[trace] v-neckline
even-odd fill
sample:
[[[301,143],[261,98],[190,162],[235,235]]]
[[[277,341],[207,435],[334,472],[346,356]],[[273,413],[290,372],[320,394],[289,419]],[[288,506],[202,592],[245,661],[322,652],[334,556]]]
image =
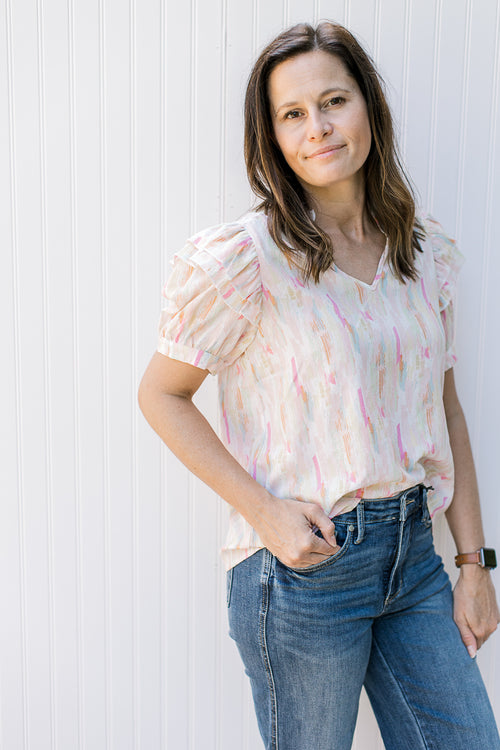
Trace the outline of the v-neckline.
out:
[[[383,275],[383,267],[385,264],[388,248],[388,243],[387,240],[380,258],[375,275],[371,283],[367,283],[356,277],[344,271],[333,262],[333,268],[335,272],[362,285],[364,287],[368,289],[375,289]]]

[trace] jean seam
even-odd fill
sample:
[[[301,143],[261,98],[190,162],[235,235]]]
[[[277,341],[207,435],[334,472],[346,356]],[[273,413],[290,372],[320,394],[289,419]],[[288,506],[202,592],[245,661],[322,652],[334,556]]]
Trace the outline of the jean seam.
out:
[[[423,746],[426,750],[431,750],[427,743],[417,716],[414,711],[408,699],[404,690],[391,667],[377,641],[376,637],[373,634],[372,648],[376,648],[387,669],[390,673],[402,696],[409,711],[413,717],[417,728],[418,728]]]
[[[401,589],[402,581],[401,576],[397,590],[392,591],[393,586],[397,572],[401,562],[405,524],[408,518],[407,504],[407,497],[409,491],[401,495],[400,506],[399,526],[398,547],[396,557],[390,575],[386,596],[384,602],[384,609],[397,595]]]
[[[275,683],[268,650],[267,641],[267,617],[269,605],[269,580],[271,572],[272,554],[265,548],[264,555],[264,561],[261,582],[261,610],[259,614],[259,640],[262,656],[267,677],[270,695],[271,707],[271,750],[279,750],[278,746],[277,721],[277,703]]]
[[[226,589],[226,604],[229,609],[231,598],[233,580],[233,576],[234,566],[227,572]]]

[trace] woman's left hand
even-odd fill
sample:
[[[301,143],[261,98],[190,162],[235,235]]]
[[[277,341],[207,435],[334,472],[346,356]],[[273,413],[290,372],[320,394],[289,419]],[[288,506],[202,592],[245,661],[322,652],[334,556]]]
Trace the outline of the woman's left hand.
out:
[[[496,599],[495,591],[489,570],[484,569],[476,565],[463,565],[460,569],[460,575],[454,590],[454,619],[459,629],[463,641],[471,657],[475,656],[479,648],[496,629],[500,619],[500,614]]]

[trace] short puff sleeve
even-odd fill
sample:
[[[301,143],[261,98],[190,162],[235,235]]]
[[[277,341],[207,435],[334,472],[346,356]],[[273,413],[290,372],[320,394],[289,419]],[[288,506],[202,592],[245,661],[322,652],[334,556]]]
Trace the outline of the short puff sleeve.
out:
[[[245,350],[256,335],[261,313],[262,293],[259,262],[254,242],[242,224],[226,224],[207,229],[191,238],[182,250],[174,256],[172,271],[163,290],[164,304],[160,318],[158,351],[170,357],[207,370],[213,374],[234,362]]]
[[[445,353],[445,370],[452,368],[456,362],[455,345],[456,292],[458,275],[464,261],[464,257],[457,247],[454,240],[445,233],[442,226],[432,216],[427,216],[423,222],[426,233],[431,242],[434,258],[436,276],[439,292],[439,308],[445,335],[446,346]]]

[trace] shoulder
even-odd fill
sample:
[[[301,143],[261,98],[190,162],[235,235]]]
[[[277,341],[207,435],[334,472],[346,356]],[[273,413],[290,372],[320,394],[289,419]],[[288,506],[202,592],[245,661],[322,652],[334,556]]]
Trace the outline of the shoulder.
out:
[[[260,263],[261,245],[267,230],[267,220],[264,214],[254,211],[249,211],[236,221],[218,224],[206,228],[189,237],[182,249],[175,254],[174,259],[181,259],[193,266],[199,266],[212,275],[216,269],[223,270],[232,277],[241,273],[244,269],[258,271]]]
[[[185,274],[185,281],[189,281],[192,287],[202,290],[210,287],[215,288],[225,304],[254,321],[258,318],[261,288],[260,265],[256,242],[251,232],[252,214],[247,214],[237,221],[215,225],[197,232],[189,238],[182,249],[173,258],[174,272],[180,267],[188,268],[189,272]]]
[[[441,223],[429,214],[422,214],[418,219],[423,230],[424,236],[424,240],[431,248],[434,256],[437,261],[447,261],[454,258],[463,259],[463,256],[457,247],[455,239],[451,235],[446,232]]]
[[[450,300],[454,292],[459,272],[465,260],[454,239],[445,230],[439,221],[429,214],[418,217],[424,233],[423,250],[432,254],[434,268],[439,289],[441,306],[445,306]]]
[[[241,220],[210,226],[197,232],[188,238],[184,247],[181,251],[177,252],[175,256],[196,264],[200,261],[206,262],[210,258],[219,263],[230,264],[245,261],[250,262],[257,257],[255,243],[245,223],[245,216]]]

